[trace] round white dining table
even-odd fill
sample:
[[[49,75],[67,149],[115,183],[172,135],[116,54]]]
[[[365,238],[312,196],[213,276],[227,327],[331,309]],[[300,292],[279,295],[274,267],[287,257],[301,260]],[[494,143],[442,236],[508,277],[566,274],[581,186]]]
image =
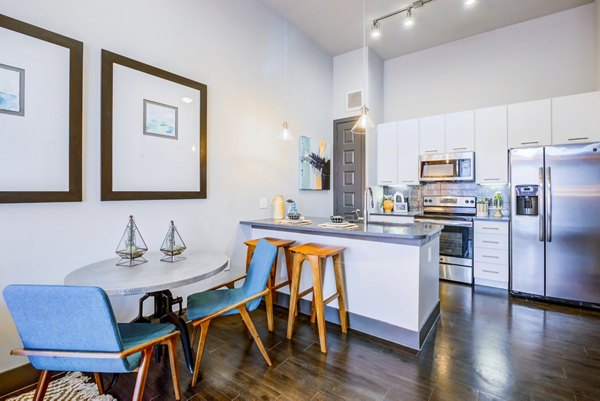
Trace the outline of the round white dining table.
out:
[[[159,260],[165,255],[160,252],[149,252],[143,256],[148,262],[133,266],[117,266],[119,257],[104,260],[81,267],[68,274],[64,281],[64,285],[73,285],[96,286],[102,288],[109,296],[130,295],[136,295],[168,290],[201,281],[222,272],[227,266],[229,260],[226,254],[217,252],[194,250],[188,250],[183,253],[185,259],[172,263]]]
[[[179,287],[201,281],[222,272],[229,265],[229,259],[226,254],[209,251],[193,250],[187,250],[182,254],[186,258],[175,262],[160,261],[164,254],[157,252],[151,252],[144,255],[147,262],[133,266],[121,266],[116,264],[120,261],[119,257],[104,260],[81,267],[68,274],[63,281],[65,285],[95,286],[101,288],[110,296],[140,295],[145,294],[139,301],[139,316],[132,321],[139,323],[170,323],[175,325],[181,334],[181,340],[188,371],[193,372],[194,360],[187,325],[181,314],[182,297],[174,298],[170,290]],[[150,297],[154,298],[154,313],[150,316],[143,316],[143,302]],[[179,313],[174,312],[172,307],[177,304],[181,307]]]

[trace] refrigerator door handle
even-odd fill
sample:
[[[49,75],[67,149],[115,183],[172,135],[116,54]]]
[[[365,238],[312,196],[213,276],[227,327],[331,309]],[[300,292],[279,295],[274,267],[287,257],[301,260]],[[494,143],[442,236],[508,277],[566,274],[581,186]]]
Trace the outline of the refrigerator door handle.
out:
[[[552,242],[552,192],[551,171],[551,167],[547,167],[546,178],[546,192],[545,196],[546,200],[546,238],[547,242]]]
[[[539,214],[538,220],[539,220],[538,234],[540,243],[545,241],[544,222],[545,217],[543,212],[543,208],[540,209],[542,210]],[[540,194],[544,194],[545,189],[544,188],[544,168],[540,166],[539,171],[539,176]],[[543,205],[543,200],[540,200],[540,205]]]

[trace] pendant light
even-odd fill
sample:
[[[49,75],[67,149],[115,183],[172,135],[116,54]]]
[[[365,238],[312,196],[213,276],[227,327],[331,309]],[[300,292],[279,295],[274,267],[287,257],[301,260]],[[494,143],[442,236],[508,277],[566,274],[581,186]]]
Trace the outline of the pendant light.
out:
[[[375,125],[368,115],[369,110],[365,103],[365,99],[368,95],[368,67],[367,58],[366,35],[366,1],[363,0],[363,11],[362,15],[363,35],[363,84],[364,92],[362,98],[361,114],[358,120],[350,131],[356,134],[364,134],[371,130]]]
[[[287,0],[285,0],[284,25],[284,60],[283,64],[284,74],[284,115],[287,115],[287,73],[288,39],[288,34],[287,11]],[[292,142],[294,139],[293,135],[289,129],[289,126],[287,120],[282,123],[282,129],[278,136],[279,140],[287,142]]]

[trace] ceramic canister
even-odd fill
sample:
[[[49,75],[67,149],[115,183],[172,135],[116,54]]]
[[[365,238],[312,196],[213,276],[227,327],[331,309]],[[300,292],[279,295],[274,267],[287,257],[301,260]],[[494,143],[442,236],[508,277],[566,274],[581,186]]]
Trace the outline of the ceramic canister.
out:
[[[273,218],[279,220],[284,219],[285,215],[284,200],[282,195],[277,195],[273,200]]]

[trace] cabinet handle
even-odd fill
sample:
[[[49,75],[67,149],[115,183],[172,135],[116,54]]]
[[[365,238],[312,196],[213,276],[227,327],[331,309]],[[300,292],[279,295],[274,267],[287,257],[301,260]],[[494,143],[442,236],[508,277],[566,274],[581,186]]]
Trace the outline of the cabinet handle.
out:
[[[499,230],[499,228],[497,227],[482,227],[482,229],[489,230]]]
[[[434,153],[438,152],[437,148],[436,150],[426,150],[425,153]]]
[[[484,178],[484,181],[498,181],[501,179],[497,178]]]
[[[391,180],[382,180],[379,182],[384,183],[390,183],[393,181]]]
[[[484,240],[481,242],[486,243],[495,244],[499,244],[499,242],[498,241],[494,241]]]
[[[540,142],[538,141],[532,141],[530,142],[521,142],[522,145],[534,144],[538,144]]]
[[[406,183],[410,183],[414,181],[412,180],[402,180],[401,182]]]
[[[465,150],[468,148],[466,147],[461,147],[457,148],[453,148],[452,150]]]
[[[578,137],[574,138],[569,138],[568,141],[584,140],[589,139],[589,137]]]
[[[486,255],[482,255],[482,257],[486,258],[499,259],[499,257],[498,256]]]
[[[485,269],[482,269],[483,272],[490,273],[499,274],[499,272],[498,271],[494,271]]]

